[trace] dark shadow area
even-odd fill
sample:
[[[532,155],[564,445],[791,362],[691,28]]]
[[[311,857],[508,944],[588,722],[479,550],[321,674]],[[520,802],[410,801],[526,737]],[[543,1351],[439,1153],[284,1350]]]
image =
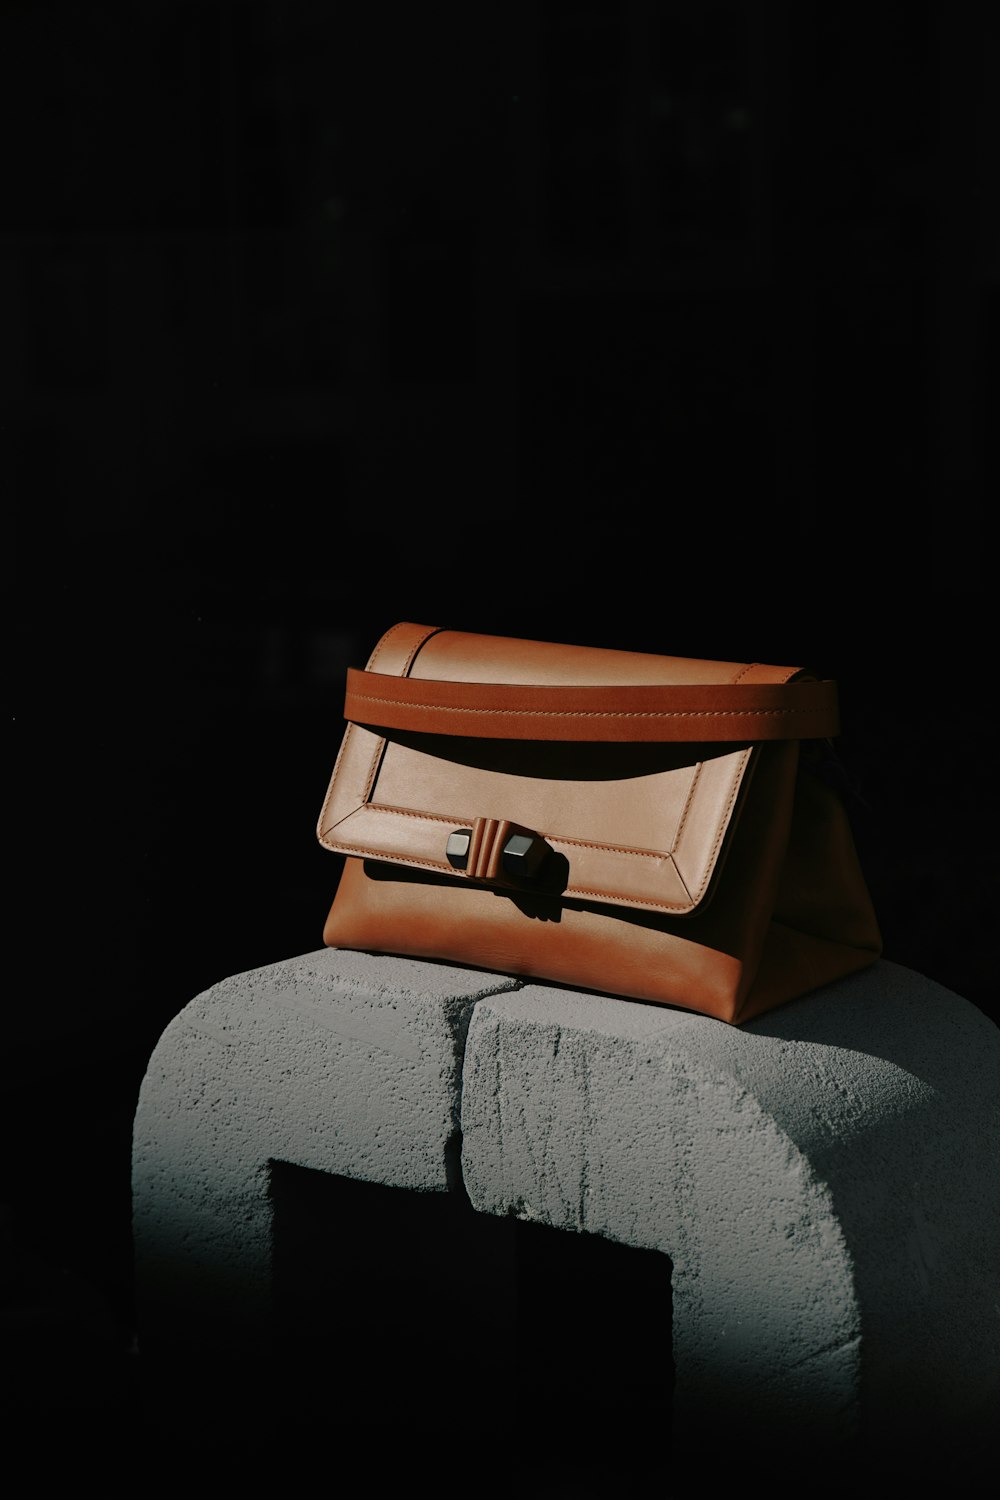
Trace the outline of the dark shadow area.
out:
[[[275,1203],[274,1336],[236,1354],[206,1335],[205,1349],[145,1342],[140,1349],[139,1423],[148,1435],[183,1432],[186,1440],[216,1449],[222,1433],[235,1443],[251,1439],[269,1452],[294,1438],[311,1454],[334,1444],[339,1457],[396,1469],[491,1453],[535,1476],[562,1477],[665,1472],[669,1464],[672,1384],[670,1264],[665,1256],[535,1224],[477,1214],[462,1193],[415,1193],[275,1163],[271,1180]]]
[[[314,829],[341,736],[344,675],[396,620],[693,657],[800,664],[840,683],[843,729],[837,745],[856,837],[890,960],[927,974],[997,1019],[988,707],[995,630],[985,496],[996,491],[997,121],[978,22],[945,6],[556,3],[381,9],[311,0],[12,1],[0,8],[0,106],[7,145],[0,222],[0,463],[13,522],[12,929],[18,962],[4,1046],[10,1327],[37,1326],[53,1391],[80,1389],[57,1376],[61,1289],[79,1283],[127,1345],[130,1326],[128,1143],[136,1096],[156,1037],[191,997],[226,976],[318,948],[341,862],[318,846]]]
[[[569,1233],[536,1223],[515,1221],[518,1368],[516,1388],[510,1393],[521,1430],[528,1434],[543,1474],[555,1480],[568,1471],[580,1478],[622,1482],[671,1472],[671,1405],[674,1377],[671,1340],[670,1260],[659,1252],[625,1246],[593,1235]]]
[[[346,1431],[384,1433],[386,1401],[392,1405],[392,1426],[401,1437],[488,1449],[502,1432],[511,1457],[567,1473],[585,1453],[589,1464],[626,1471],[668,1463],[672,1380],[670,1266],[666,1257],[587,1235],[475,1213],[464,1194],[415,1193],[275,1164],[272,1182],[276,1205],[275,1278],[281,1398],[286,1412],[336,1411]]]
[[[622,781],[653,776],[737,752],[747,746],[735,744],[627,744],[576,742],[569,743],[499,739],[479,740],[469,737],[415,734],[394,729],[387,732],[393,742],[432,755],[435,759],[494,772],[501,776],[523,776],[568,782]]]

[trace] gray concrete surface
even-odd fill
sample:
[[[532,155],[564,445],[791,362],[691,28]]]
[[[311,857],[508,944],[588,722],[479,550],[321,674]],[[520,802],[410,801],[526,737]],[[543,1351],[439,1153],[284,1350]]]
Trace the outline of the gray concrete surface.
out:
[[[137,1317],[146,1336],[193,1337],[200,1343],[243,1339],[253,1348],[270,1311],[273,1209],[269,1191],[272,1162],[281,1161],[336,1175],[419,1190],[446,1191],[458,1172],[458,1123],[464,1038],[473,1005],[486,994],[513,987],[513,980],[391,957],[377,958],[325,949],[276,965],[231,977],[191,1000],[164,1031],[150,1060],[140,1092],[133,1133],[133,1232]]]
[[[436,1193],[466,1190],[475,1209],[663,1252],[665,1293],[673,1270],[674,1445],[695,1452],[718,1437],[839,1444],[871,1432],[909,1442],[929,1424],[959,1441],[976,1440],[1000,1410],[1000,1219],[996,1210],[1000,1162],[1000,1031],[969,1003],[916,973],[886,962],[738,1029],[683,1011],[558,990],[416,961],[324,950],[224,981],[189,1003],[165,1031],[150,1060],[135,1120],[133,1182],[139,1332],[256,1343],[269,1312],[273,1212],[268,1186],[273,1162],[291,1162],[330,1174]],[[475,1336],[475,1308],[445,1305],[460,1340]]]
[[[474,1206],[662,1251],[672,1261],[675,1432],[698,1445],[724,1412],[728,1435],[795,1434],[797,1441],[849,1442],[870,1432],[908,1440],[931,1429],[964,1441],[992,1428],[1000,1408],[1000,1132],[1000,1032],[970,1004],[911,971],[886,962],[737,1030],[694,1015],[532,987],[482,1001],[475,1010],[467,1041],[462,1115],[464,1180]]]

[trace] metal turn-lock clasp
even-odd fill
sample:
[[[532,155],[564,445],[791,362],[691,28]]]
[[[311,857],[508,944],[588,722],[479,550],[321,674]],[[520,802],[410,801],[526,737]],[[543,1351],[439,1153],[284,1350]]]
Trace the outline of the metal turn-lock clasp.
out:
[[[473,827],[454,830],[449,836],[446,845],[446,855],[450,864],[456,869],[464,871],[471,879],[494,880],[504,877],[514,882],[529,882],[537,877],[548,853],[548,846],[541,836],[507,820],[483,818],[477,818]]]

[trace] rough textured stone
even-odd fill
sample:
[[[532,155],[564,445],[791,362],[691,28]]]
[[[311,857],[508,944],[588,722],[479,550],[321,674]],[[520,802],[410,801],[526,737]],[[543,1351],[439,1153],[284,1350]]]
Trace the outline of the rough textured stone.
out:
[[[887,962],[737,1029],[692,1014],[532,986],[479,1003],[469,1029],[463,1087],[463,1172],[471,1201],[482,1213],[511,1214],[664,1252],[672,1263],[676,1435],[700,1444],[718,1420],[727,1432],[847,1442],[870,1433],[911,1437],[923,1426],[964,1439],[989,1426],[1000,1397],[997,1326],[1000,1231],[996,1210],[1000,1033],[976,1008],[922,976]]]
[[[482,995],[514,986],[508,979],[409,960],[326,950],[229,978],[190,1001],[165,1030],[150,1059],[138,1102],[133,1135],[133,1231],[140,1326],[148,1333],[176,1335],[188,1327],[203,1341],[216,1328],[227,1337],[255,1337],[256,1316],[266,1316],[271,1292],[272,1207],[269,1188],[272,1161],[287,1162],[329,1173],[418,1190],[444,1191],[456,1182],[462,1048],[471,1008]]]
[[[650,1313],[650,1338],[667,1339],[663,1319],[672,1264],[674,1393],[671,1463],[719,1455],[720,1439],[787,1451],[822,1441],[829,1452],[861,1435],[912,1444],[926,1433],[974,1446],[1000,1409],[1000,1220],[996,1211],[1000,1161],[1000,1031],[969,1003],[922,976],[887,962],[738,1028],[679,1010],[532,985],[437,964],[325,950],[228,979],[190,1002],[165,1031],[151,1057],[136,1113],[132,1170],[139,1335],[257,1347],[271,1312],[274,1231],[273,1164],[285,1162],[358,1181],[468,1198],[482,1216],[515,1216],[663,1254],[664,1302]],[[463,1368],[462,1348],[491,1323],[480,1313],[498,1298],[503,1255],[484,1278],[467,1277],[461,1298],[438,1291],[443,1370]],[[461,1393],[446,1372],[427,1399],[453,1424],[461,1421]],[[469,1239],[429,1251],[435,1268],[480,1255]],[[385,1298],[385,1282],[336,1287],[345,1299]],[[465,1421],[510,1422],[491,1405]],[[309,1286],[298,1287],[298,1306],[310,1307]],[[455,1218],[443,1235],[467,1233]]]

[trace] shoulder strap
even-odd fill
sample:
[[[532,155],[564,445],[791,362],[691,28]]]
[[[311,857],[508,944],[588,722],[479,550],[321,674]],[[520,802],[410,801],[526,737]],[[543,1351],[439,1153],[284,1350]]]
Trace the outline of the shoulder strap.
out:
[[[749,742],[762,740],[831,738],[840,730],[835,682],[810,680],[776,683],[585,686],[528,685],[424,680],[349,669],[344,713],[346,719],[373,727],[467,737],[577,741]]]

